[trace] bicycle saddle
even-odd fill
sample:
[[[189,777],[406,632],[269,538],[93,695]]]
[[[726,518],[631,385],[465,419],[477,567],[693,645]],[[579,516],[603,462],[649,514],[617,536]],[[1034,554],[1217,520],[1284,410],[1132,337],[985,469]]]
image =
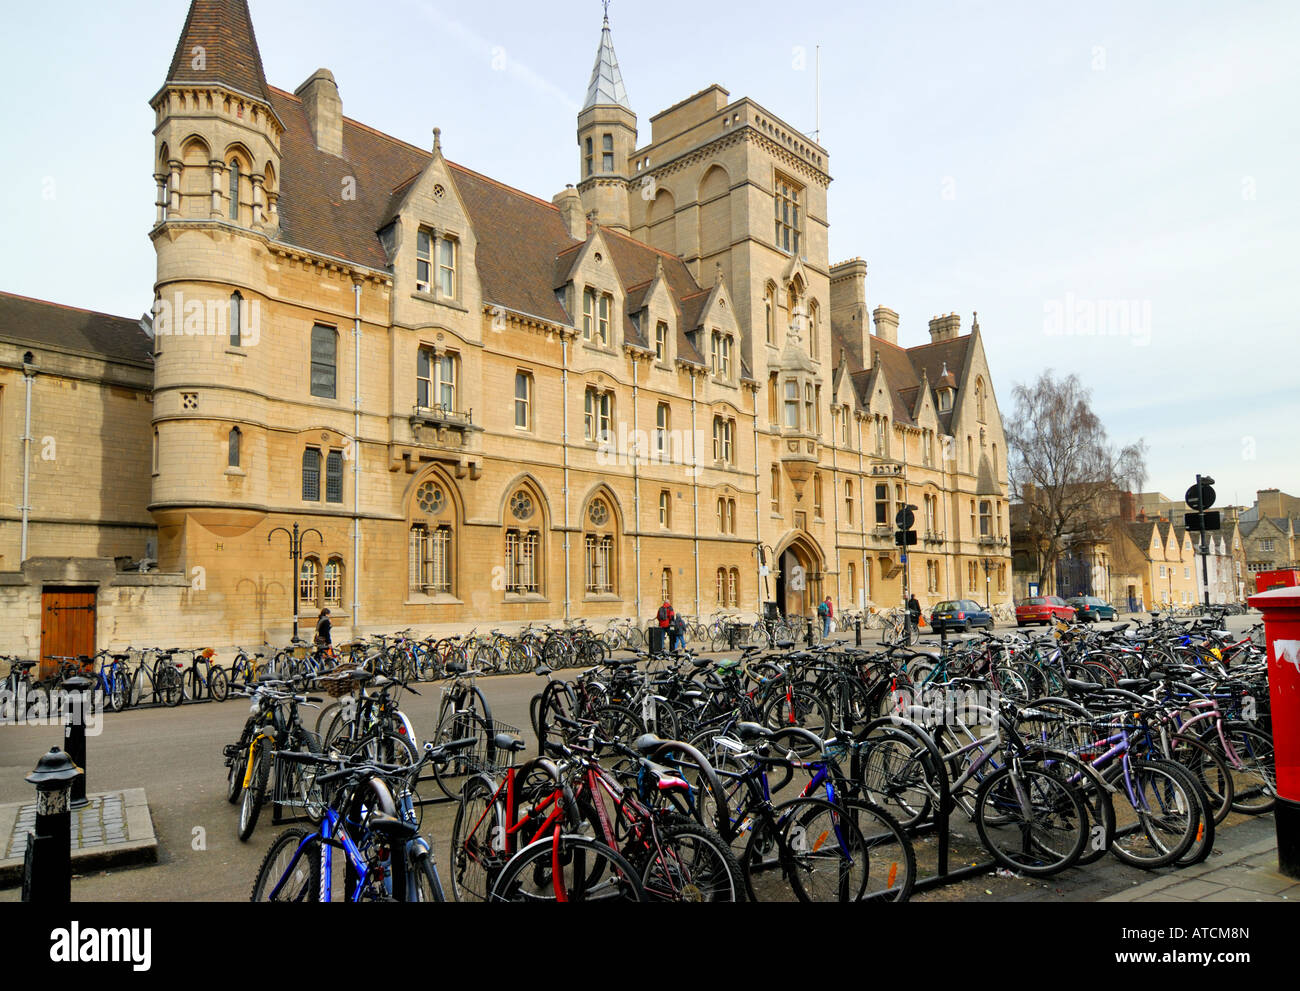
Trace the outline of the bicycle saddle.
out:
[[[552,673],[553,669],[545,664],[539,665],[534,669],[534,674],[541,677],[544,677]]]
[[[462,674],[466,672],[467,667],[463,662],[453,661],[446,665],[446,670],[454,674]]]
[[[524,741],[505,733],[496,733],[494,739],[495,745],[499,750],[503,750],[509,752],[517,752],[523,750],[525,746]]]
[[[765,739],[773,735],[768,729],[757,723],[749,722],[739,722],[734,729],[737,736],[742,740]]]
[[[401,842],[415,837],[419,831],[417,826],[380,811],[374,811],[367,817],[367,825],[370,830],[393,842]]]

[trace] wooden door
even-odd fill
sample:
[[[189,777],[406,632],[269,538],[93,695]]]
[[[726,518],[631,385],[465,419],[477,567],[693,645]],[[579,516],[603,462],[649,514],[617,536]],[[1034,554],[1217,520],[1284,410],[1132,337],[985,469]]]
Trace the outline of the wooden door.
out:
[[[42,593],[41,658],[40,670],[42,679],[57,671],[60,662],[53,659],[59,657],[93,656],[95,652],[96,602],[96,589],[74,589],[46,588]]]

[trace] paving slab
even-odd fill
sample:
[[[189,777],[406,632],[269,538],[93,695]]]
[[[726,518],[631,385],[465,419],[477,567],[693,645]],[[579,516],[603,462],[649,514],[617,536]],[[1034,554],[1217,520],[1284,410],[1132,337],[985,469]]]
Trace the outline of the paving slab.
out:
[[[71,811],[71,855],[74,874],[114,866],[157,862],[158,844],[144,789],[125,789],[120,791],[88,795],[88,805]],[[28,837],[35,822],[35,802],[0,804],[0,888],[20,886]]]

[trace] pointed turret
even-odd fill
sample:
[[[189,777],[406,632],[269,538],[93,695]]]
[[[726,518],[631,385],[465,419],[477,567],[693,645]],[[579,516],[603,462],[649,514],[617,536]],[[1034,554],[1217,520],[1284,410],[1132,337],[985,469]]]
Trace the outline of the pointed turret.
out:
[[[632,172],[631,159],[636,146],[637,119],[630,106],[613,45],[607,14],[602,25],[601,37],[585,101],[578,117],[578,140],[580,151],[580,181],[577,188],[585,210],[598,210],[604,225],[622,233],[630,232],[628,185]]]
[[[221,85],[271,105],[263,66],[246,0],[193,0],[165,82],[206,85]]]
[[[601,38],[586,97],[583,106],[583,110],[597,106],[619,106],[631,110],[621,72],[613,46],[609,21],[606,14],[603,23]]]

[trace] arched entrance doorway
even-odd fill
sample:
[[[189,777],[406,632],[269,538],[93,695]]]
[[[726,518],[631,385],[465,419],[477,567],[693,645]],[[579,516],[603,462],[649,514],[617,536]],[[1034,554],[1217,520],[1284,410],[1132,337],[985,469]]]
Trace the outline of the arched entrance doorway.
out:
[[[776,558],[778,569],[775,597],[783,616],[815,616],[816,605],[824,596],[824,558],[815,540],[803,533],[795,533],[784,540],[778,548]]]

